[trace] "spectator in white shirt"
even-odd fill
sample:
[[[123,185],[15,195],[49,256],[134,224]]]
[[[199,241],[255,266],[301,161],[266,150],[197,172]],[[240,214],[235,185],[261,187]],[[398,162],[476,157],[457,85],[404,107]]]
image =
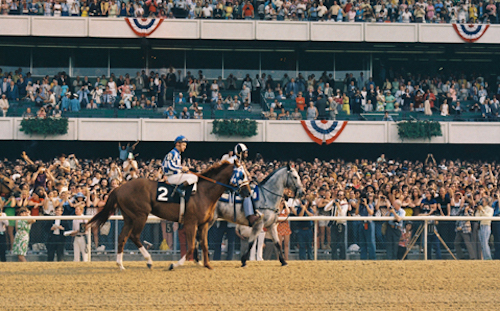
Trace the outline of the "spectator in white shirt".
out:
[[[9,109],[9,104],[8,100],[6,96],[6,94],[2,94],[0,101],[0,109],[2,110],[3,116],[4,117],[6,117],[8,109]]]

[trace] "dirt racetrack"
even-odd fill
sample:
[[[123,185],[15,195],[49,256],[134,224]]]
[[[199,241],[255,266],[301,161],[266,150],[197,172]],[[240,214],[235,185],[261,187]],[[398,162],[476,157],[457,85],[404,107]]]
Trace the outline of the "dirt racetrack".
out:
[[[500,310],[500,287],[499,274],[500,262],[494,261],[379,261],[375,262],[345,261],[291,262],[288,267],[281,268],[278,262],[250,262],[248,268],[239,268],[238,262],[213,262],[213,271],[188,263],[174,271],[166,271],[170,262],[156,262],[153,270],[148,270],[144,262],[125,262],[126,271],[120,272],[113,262],[73,263],[0,263],[0,310],[194,310],[427,310]]]

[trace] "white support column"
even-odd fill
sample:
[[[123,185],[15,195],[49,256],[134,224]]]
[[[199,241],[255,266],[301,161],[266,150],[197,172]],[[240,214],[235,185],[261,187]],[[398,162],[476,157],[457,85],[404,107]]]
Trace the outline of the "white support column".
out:
[[[222,79],[226,78],[225,77],[224,66],[224,58],[225,54],[226,53],[222,52]]]
[[[295,76],[298,77],[299,71],[300,73],[299,62],[300,52],[297,52],[296,65],[296,72]],[[283,88],[285,87],[284,85]]]
[[[87,250],[87,261],[90,262],[91,262],[91,242],[92,244],[91,235],[91,229],[87,230],[86,236],[87,242],[86,246]]]
[[[187,73],[187,53],[185,49],[184,51],[184,77],[186,77]],[[185,84],[188,81],[184,81]],[[175,98],[174,99],[175,101]]]
[[[73,77],[73,59],[71,55],[69,57],[69,76],[72,77]]]
[[[337,54],[333,53],[333,78],[335,82],[336,80],[336,55]],[[335,89],[335,85],[334,85],[331,87]]]
[[[427,260],[428,248],[427,249],[428,235],[428,221],[426,220],[424,220],[424,260]]]
[[[261,65],[262,56],[262,54],[261,56],[262,52],[259,52],[259,74],[261,77],[262,73],[262,63]],[[265,90],[265,85],[264,88]]]
[[[111,72],[110,65],[110,49],[108,49],[108,68],[107,77],[110,77]]]
[[[33,76],[33,48],[30,48],[30,72]]]
[[[370,65],[369,63],[370,76],[366,78],[370,79],[368,78],[373,77],[373,53],[370,53]]]

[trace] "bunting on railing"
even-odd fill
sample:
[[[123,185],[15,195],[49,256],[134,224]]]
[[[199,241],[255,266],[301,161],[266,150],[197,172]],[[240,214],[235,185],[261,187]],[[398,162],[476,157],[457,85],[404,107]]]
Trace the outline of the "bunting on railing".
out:
[[[163,20],[162,18],[149,19],[143,18],[125,18],[125,20],[132,30],[137,36],[143,37],[147,37],[150,35],[159,27]]]
[[[342,132],[347,124],[348,121],[338,121],[316,120],[309,120],[305,121],[300,121],[303,127],[310,138],[315,142],[321,145],[322,143],[330,144],[335,141]]]
[[[477,24],[467,24],[469,25],[461,24],[453,24],[453,27],[457,33],[463,40],[467,42],[472,43],[476,41],[482,37],[489,27],[489,25]]]

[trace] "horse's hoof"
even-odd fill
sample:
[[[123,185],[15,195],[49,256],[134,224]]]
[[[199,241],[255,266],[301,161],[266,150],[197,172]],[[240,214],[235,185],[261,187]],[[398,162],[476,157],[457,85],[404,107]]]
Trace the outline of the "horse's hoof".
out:
[[[118,268],[119,266],[120,271],[124,271],[125,269],[123,265],[118,263],[117,262]]]
[[[281,264],[282,267],[287,267],[288,265],[288,263],[284,262],[282,263]]]
[[[210,270],[214,270],[213,269],[211,265],[205,265],[206,268]]]
[[[243,268],[247,267],[246,263],[242,263],[241,269],[242,268]]]
[[[171,264],[168,269],[170,271],[174,269],[174,265],[172,264]]]
[[[152,264],[148,263],[147,262],[147,267],[150,269],[152,269]]]
[[[203,263],[200,261],[196,261],[195,263],[200,266],[203,266]]]

